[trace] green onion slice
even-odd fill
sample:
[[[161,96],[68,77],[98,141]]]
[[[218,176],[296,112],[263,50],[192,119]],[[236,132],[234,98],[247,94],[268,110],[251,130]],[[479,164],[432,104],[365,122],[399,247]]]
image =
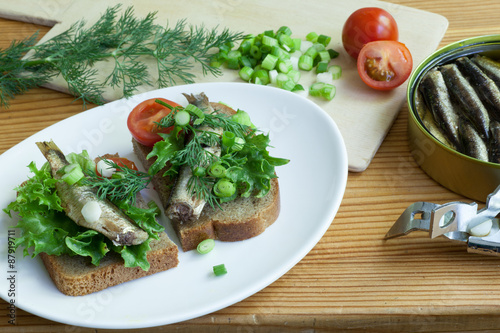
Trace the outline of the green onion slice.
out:
[[[215,163],[211,165],[208,171],[209,175],[216,178],[221,178],[225,176],[226,168],[219,163]]]
[[[333,65],[328,68],[328,73],[329,71],[332,75],[332,79],[334,79],[335,80],[340,78],[342,74],[342,68],[338,65]]]
[[[210,239],[206,239],[200,242],[197,247],[197,252],[201,254],[206,254],[212,251],[215,246],[215,242],[214,240],[209,238]]]
[[[197,126],[203,122],[205,118],[205,114],[204,113],[201,109],[196,106],[192,104],[188,104],[184,109],[184,111],[186,111],[193,115],[194,115],[198,118],[193,122],[193,125]]]
[[[235,139],[236,135],[232,132],[228,131],[224,131],[222,137],[222,144],[227,147],[229,148],[233,146],[235,142]]]
[[[251,79],[254,71],[251,67],[247,66],[245,66],[241,68],[239,72],[239,77],[243,80],[247,82],[249,82]]]
[[[179,111],[175,114],[174,119],[176,124],[182,127],[184,127],[189,124],[191,118],[189,112],[185,111],[186,110],[183,110]]]
[[[196,166],[193,171],[193,175],[196,177],[201,177],[205,176],[207,171],[206,168],[200,166]]]
[[[221,264],[213,266],[213,271],[216,276],[220,276],[226,274],[227,274],[227,270],[224,264]]]
[[[236,191],[236,187],[235,184],[228,179],[226,178],[222,178],[224,179],[221,179],[215,184],[213,189],[216,196],[223,198],[225,198],[230,197],[234,195]]]
[[[74,163],[76,164],[71,164],[64,167],[64,175],[62,175],[61,179],[65,181],[68,185],[72,185],[84,178],[84,174],[80,166],[81,165]]]

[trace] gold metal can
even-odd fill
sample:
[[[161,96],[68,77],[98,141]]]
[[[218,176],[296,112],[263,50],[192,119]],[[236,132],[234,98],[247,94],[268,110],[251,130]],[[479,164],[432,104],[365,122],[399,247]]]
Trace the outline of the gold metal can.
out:
[[[483,203],[489,194],[493,192],[500,183],[500,164],[482,161],[463,154],[443,144],[427,131],[418,114],[415,105],[415,98],[418,87],[423,76],[431,69],[437,66],[445,64],[463,56],[469,56],[475,54],[480,54],[488,56],[494,59],[500,59],[500,35],[486,35],[462,40],[448,45],[434,52],[415,68],[408,81],[407,94],[407,100],[409,112],[408,123],[408,138],[412,156],[421,169],[437,182],[454,192]]]

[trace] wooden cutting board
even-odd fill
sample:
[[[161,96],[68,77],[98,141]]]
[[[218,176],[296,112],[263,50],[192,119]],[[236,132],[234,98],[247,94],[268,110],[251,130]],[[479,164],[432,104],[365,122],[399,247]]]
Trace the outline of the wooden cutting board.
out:
[[[337,94],[331,102],[309,97],[334,119],[342,134],[347,148],[349,171],[360,172],[365,170],[368,166],[406,100],[406,84],[390,92],[377,92],[363,84],[357,73],[355,61],[344,51],[341,41],[341,32],[343,24],[349,15],[358,8],[374,6],[386,9],[393,15],[398,24],[400,41],[406,44],[413,56],[414,67],[437,48],[448,26],[448,19],[436,14],[403,6],[372,0],[343,1],[339,0],[313,0],[309,1],[293,0],[255,0],[250,3],[242,0],[207,0],[175,1],[132,0],[116,1],[81,0],[74,1],[66,0],[57,1],[43,0],[34,2],[27,0],[0,0],[0,17],[46,25],[54,27],[43,37],[42,42],[64,31],[77,21],[84,19],[90,24],[97,20],[107,7],[122,2],[122,9],[133,6],[137,16],[142,17],[151,12],[157,12],[157,23],[172,26],[180,19],[186,19],[188,24],[210,27],[228,28],[233,31],[256,34],[285,25],[291,28],[294,36],[302,38],[311,31],[332,36],[332,43],[328,46],[339,52],[341,56],[331,61],[343,68],[342,78],[336,82]],[[197,82],[233,81],[240,82],[236,71],[224,70],[224,74],[217,78],[197,73]],[[47,87],[61,91],[67,91],[64,81],[54,80]],[[302,83],[307,86],[314,81],[314,73],[303,73]],[[113,91],[107,91],[104,97],[109,101],[122,97]],[[307,128],[307,119],[304,120],[305,135],[315,130]],[[142,87],[139,92],[154,89],[150,87]]]

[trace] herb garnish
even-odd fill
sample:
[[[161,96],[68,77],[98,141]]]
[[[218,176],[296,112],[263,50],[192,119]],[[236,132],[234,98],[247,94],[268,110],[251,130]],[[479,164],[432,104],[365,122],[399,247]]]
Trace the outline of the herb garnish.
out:
[[[202,198],[213,208],[220,207],[220,203],[232,200],[238,196],[247,197],[251,196],[262,197],[270,190],[270,180],[276,177],[274,167],[287,164],[290,160],[270,156],[268,150],[270,141],[269,136],[259,132],[251,122],[248,114],[242,110],[231,116],[218,112],[206,113],[193,105],[186,107],[172,107],[160,100],[155,101],[173,110],[157,124],[161,127],[169,127],[174,126],[174,130],[167,134],[159,133],[164,139],[156,143],[147,158],[157,157],[148,172],[153,175],[170,163],[170,167],[163,176],[176,176],[181,167],[189,167],[192,173],[187,184],[189,191],[198,198]],[[175,121],[176,114],[185,111],[190,113],[191,121],[180,127]],[[220,158],[205,148],[215,145],[221,146],[221,153]],[[216,186],[223,183],[230,191],[222,191]],[[184,142],[184,138],[188,138],[187,142],[181,146],[178,142]],[[217,133],[216,128],[222,129],[222,134]],[[232,140],[223,140],[229,136]]]
[[[138,193],[149,185],[152,179],[150,175],[144,172],[131,169],[124,166],[120,165],[113,161],[108,159],[103,159],[105,163],[116,170],[112,177],[110,178],[100,176],[93,170],[86,170],[87,177],[83,179],[83,184],[93,187],[97,189],[97,193],[100,199],[107,198],[112,201],[122,201],[130,205],[134,205]]]
[[[59,75],[67,82],[69,92],[82,101],[85,109],[87,103],[104,104],[102,95],[106,86],[121,90],[124,97],[129,97],[135,93],[138,87],[143,85],[156,86],[160,88],[179,83],[193,83],[195,76],[191,71],[197,64],[201,66],[203,74],[221,75],[220,69],[210,64],[211,57],[218,47],[231,44],[245,37],[240,33],[232,33],[227,28],[219,33],[216,28],[208,29],[203,26],[188,26],[185,19],[179,20],[174,27],[164,27],[154,23],[156,12],[149,14],[143,18],[135,18],[133,10],[130,6],[117,19],[118,5],[107,9],[95,24],[87,28],[84,20],[77,22],[67,30],[42,44],[36,45],[37,34],[20,41],[15,41],[7,48],[0,51],[0,106],[8,107],[10,99],[32,88],[39,87]],[[114,65],[103,81],[98,79],[98,70],[92,66],[101,61],[109,61]],[[152,59],[156,65],[158,80],[154,83],[144,60]]]

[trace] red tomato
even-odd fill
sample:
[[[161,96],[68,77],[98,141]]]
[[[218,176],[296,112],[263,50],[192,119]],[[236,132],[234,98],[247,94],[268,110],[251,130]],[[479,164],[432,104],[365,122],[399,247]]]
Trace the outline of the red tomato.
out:
[[[377,41],[366,44],[362,49],[357,60],[357,66],[358,72],[362,80],[369,86],[378,90],[389,90],[397,87],[404,83],[409,76],[412,70],[413,63],[411,54],[407,47],[402,43],[395,41]]]
[[[159,129],[155,123],[160,121],[165,116],[172,110],[154,101],[158,99],[174,107],[181,105],[163,98],[153,98],[142,102],[133,109],[129,115],[127,122],[128,128],[132,135],[137,141],[146,146],[152,147],[156,142],[161,140],[161,137],[157,134],[158,132],[169,133],[172,129],[172,127]]]
[[[342,33],[342,39],[343,45],[348,54],[355,58],[357,58],[362,47],[368,43],[373,41],[384,40],[398,40],[398,28],[395,19],[386,11],[380,8],[372,7],[367,7],[356,10],[347,20],[344,25]]]
[[[138,171],[138,169],[134,162],[126,158],[122,157],[107,157],[104,159],[113,161],[115,163],[120,166],[137,171]],[[98,169],[96,164],[96,173],[98,176],[102,176],[101,175]]]

